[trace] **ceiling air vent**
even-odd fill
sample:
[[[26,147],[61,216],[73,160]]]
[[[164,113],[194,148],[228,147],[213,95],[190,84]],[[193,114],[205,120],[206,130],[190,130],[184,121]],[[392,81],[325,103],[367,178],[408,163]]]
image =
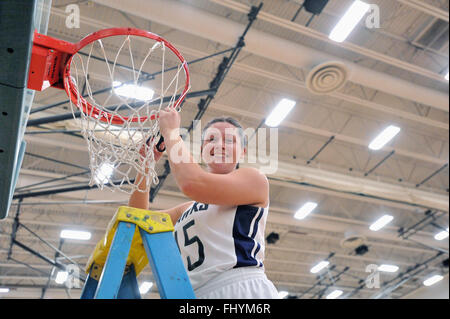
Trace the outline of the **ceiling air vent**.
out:
[[[328,94],[338,90],[344,86],[347,81],[349,74],[347,67],[343,63],[334,61],[330,61],[316,66],[308,73],[306,80],[306,85],[309,91],[312,93],[320,95],[324,94]]]
[[[349,249],[355,249],[361,246],[366,244],[367,240],[365,236],[359,234],[353,231],[347,231],[344,236],[344,240],[343,238],[340,243],[341,247]]]

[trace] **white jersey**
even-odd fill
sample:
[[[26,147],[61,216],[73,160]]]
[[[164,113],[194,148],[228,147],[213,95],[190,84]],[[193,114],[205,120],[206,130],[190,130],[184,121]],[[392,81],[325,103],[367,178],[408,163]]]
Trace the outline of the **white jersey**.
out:
[[[254,267],[263,271],[264,267],[263,263],[265,246],[264,232],[268,213],[268,207],[265,208],[247,205],[235,206],[221,206],[194,202],[181,216],[175,225],[174,236],[180,250],[183,262],[187,270],[193,289],[198,289],[215,277],[228,270],[241,267]]]

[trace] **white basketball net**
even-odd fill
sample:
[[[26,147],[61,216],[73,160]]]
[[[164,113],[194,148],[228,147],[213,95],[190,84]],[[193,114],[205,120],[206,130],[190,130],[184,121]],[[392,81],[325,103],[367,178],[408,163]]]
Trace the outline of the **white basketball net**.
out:
[[[85,100],[98,109],[100,113],[107,112],[124,123],[115,125],[112,120],[102,121],[93,110],[83,110],[82,98],[78,98],[77,103],[70,101],[73,114],[82,111],[78,120],[84,137],[88,145],[91,173],[90,186],[95,184],[101,189],[106,187],[114,191],[118,189],[129,194],[137,190],[144,192],[149,190],[152,184],[158,184],[159,180],[155,168],[154,148],[160,139],[158,113],[160,109],[169,106],[173,107],[179,95],[183,93],[186,77],[184,65],[164,43],[141,37],[129,36],[114,36],[94,41],[73,57],[70,67],[70,76],[78,93],[85,96]],[[95,93],[101,89],[105,92]],[[133,122],[133,118],[138,120]]]

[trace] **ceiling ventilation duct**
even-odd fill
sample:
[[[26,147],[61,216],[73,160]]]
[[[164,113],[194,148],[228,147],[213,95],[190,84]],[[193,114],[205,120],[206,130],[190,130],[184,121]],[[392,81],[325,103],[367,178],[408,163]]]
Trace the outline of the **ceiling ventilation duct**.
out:
[[[347,81],[349,72],[347,67],[341,62],[332,61],[320,64],[313,68],[308,74],[306,80],[306,85],[308,89],[311,93],[320,95],[327,94],[334,92],[338,90],[344,86]]]

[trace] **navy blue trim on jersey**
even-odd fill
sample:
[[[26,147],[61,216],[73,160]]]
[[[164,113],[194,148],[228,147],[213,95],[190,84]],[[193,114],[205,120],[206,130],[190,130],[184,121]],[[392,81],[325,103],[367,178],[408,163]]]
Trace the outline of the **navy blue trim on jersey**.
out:
[[[260,244],[258,243],[253,257],[252,255],[252,251],[255,245],[254,239],[258,230],[258,224],[264,213],[264,208],[247,205],[242,205],[237,207],[233,227],[233,235],[235,250],[237,261],[234,268],[250,266],[259,266],[255,257],[260,248]],[[249,236],[251,226],[254,219],[254,223],[252,232]]]

